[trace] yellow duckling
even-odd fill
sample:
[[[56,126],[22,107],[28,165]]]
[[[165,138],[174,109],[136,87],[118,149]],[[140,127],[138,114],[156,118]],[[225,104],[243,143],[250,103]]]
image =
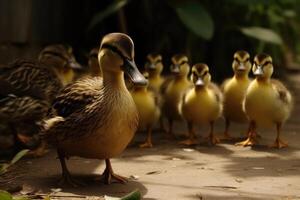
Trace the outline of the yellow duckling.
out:
[[[52,69],[60,79],[61,80],[63,85],[66,85],[70,83],[74,80],[75,74],[74,75],[74,70],[81,69],[82,67],[76,60],[73,54],[73,49],[69,46],[58,44],[54,44],[56,45],[51,45],[47,46],[40,52],[39,57],[39,61],[43,63],[48,67]]]
[[[272,59],[270,55],[264,54],[259,54],[255,56],[253,65],[252,70],[256,78],[250,84],[247,90],[244,102],[244,110],[249,119],[249,128],[248,139],[244,141],[236,144],[238,145],[249,146],[253,146],[256,142],[256,126],[262,126],[269,127],[275,125],[277,132],[277,136],[275,142],[272,147],[282,148],[287,146],[287,143],[281,140],[280,136],[281,130],[283,124],[288,118],[291,112],[293,105],[293,100],[291,95],[287,88],[279,81],[271,78],[273,72],[273,68]]]
[[[133,137],[138,127],[138,111],[130,93],[127,89],[124,80],[124,72],[128,75],[134,84],[142,85],[146,85],[147,81],[139,71],[134,62],[134,44],[130,37],[121,33],[112,33],[105,36],[102,40],[98,56],[100,65],[103,73],[103,78],[99,77],[81,79],[66,87],[57,98],[53,106],[58,116],[47,120],[45,130],[43,134],[46,140],[56,146],[62,169],[62,183],[66,182],[73,185],[77,184],[71,177],[65,162],[65,157],[74,156],[97,159],[105,159],[106,167],[103,174],[105,183],[109,184],[113,178],[121,182],[126,182],[126,179],[114,173],[109,159],[122,153]]]
[[[187,56],[181,54],[177,54],[172,57],[171,62],[172,60],[172,64],[170,67],[170,71],[175,75],[171,79],[167,79],[162,88],[163,100],[163,104],[162,108],[164,115],[168,120],[168,125],[169,127],[167,132],[169,136],[169,137],[174,138],[173,129],[172,131],[173,125],[173,121],[176,120],[181,120],[182,118],[179,112],[179,102],[181,101],[182,97],[186,90],[192,87],[192,83],[188,80],[188,74],[190,69],[190,65],[188,64],[188,60]]]
[[[149,78],[148,79],[149,83],[149,87],[154,91],[159,94],[162,83],[163,85],[164,79],[161,75],[161,74],[163,70],[162,56],[159,54],[148,54],[147,57],[147,61],[145,65],[145,68],[148,73]]]
[[[149,86],[134,86],[132,91],[131,92],[134,101],[137,107],[139,114],[139,130],[146,130],[147,132],[147,137],[146,141],[142,144],[139,146],[142,148],[148,147],[148,148],[153,146],[152,141],[152,130],[154,126],[157,122],[160,116],[160,109],[158,104],[158,100],[154,92],[153,92],[147,88]]]
[[[222,112],[222,94],[218,87],[215,84],[211,83],[211,77],[208,66],[202,63],[198,63],[200,64],[195,64],[192,68],[192,80],[194,84],[193,88],[187,91],[187,93],[183,96],[182,101],[180,105],[182,117],[186,120],[188,126],[189,138],[181,142],[181,144],[190,145],[197,144],[198,142],[196,139],[194,127],[195,124],[210,124],[210,132],[208,137],[211,144],[219,143],[219,139],[214,136],[214,124],[215,120],[221,116]]]
[[[225,119],[226,124],[224,133],[225,139],[231,139],[229,132],[230,122],[245,123],[247,122],[247,118],[243,110],[242,105],[246,91],[251,81],[248,76],[249,72],[250,72],[251,68],[250,56],[248,52],[244,51],[238,51],[234,53],[234,58],[232,66],[234,73],[233,77],[224,81],[222,85],[222,89],[224,96],[224,108],[223,112]]]

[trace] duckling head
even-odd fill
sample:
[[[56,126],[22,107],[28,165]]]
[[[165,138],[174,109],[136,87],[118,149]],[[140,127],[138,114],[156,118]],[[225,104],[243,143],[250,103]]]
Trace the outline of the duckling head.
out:
[[[103,76],[106,73],[112,73],[116,75],[124,72],[130,78],[134,85],[147,85],[148,81],[145,78],[139,71],[135,63],[134,58],[134,44],[132,40],[128,35],[121,33],[111,33],[104,36],[101,43],[99,52],[98,57],[99,63],[103,72]]]
[[[99,48],[92,48],[90,52],[88,58],[88,63],[89,69],[92,75],[97,76],[102,76],[101,68],[100,68],[98,60],[98,56]]]
[[[44,63],[48,66],[52,66],[55,68],[53,68],[62,80],[63,83],[65,84],[69,83],[73,80],[74,76],[74,69],[82,69],[82,67],[76,60],[73,54],[73,49],[69,46],[59,44],[57,45],[51,45],[47,46],[40,52],[38,60]]]
[[[152,53],[147,55],[147,61],[145,65],[145,68],[149,74],[149,76],[151,76],[160,75],[163,69],[162,56],[159,54]]]
[[[202,63],[196,63],[192,68],[192,70],[191,79],[194,84],[196,88],[202,88],[208,85],[211,81],[211,76],[209,72],[209,68],[206,64]]]
[[[250,56],[248,52],[242,50],[235,52],[233,59],[234,58],[232,65],[233,70],[235,74],[235,75],[239,76],[248,75],[250,71],[251,67]]]
[[[171,59],[172,63],[170,67],[170,71],[177,76],[187,76],[189,72],[190,68],[189,64],[188,63],[188,57],[182,54],[175,54]]]
[[[257,54],[254,59],[254,61],[252,69],[253,73],[259,81],[260,80],[266,80],[270,79],[273,73],[273,69],[272,58],[270,55],[263,53],[259,54]]]

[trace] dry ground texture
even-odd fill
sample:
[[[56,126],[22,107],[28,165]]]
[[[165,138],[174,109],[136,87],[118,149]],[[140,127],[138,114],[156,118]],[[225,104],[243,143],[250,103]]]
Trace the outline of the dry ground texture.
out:
[[[106,186],[94,178],[101,174],[104,167],[103,161],[75,158],[71,158],[67,163],[71,172],[79,179],[85,182],[87,186],[76,188],[67,187],[59,188],[56,184],[60,176],[60,167],[54,149],[43,158],[21,160],[19,164],[26,173],[21,179],[25,189],[30,192],[45,194],[51,193],[52,199],[102,199],[103,195],[121,196],[136,189],[140,190],[144,199],[181,199],[203,199],[207,200],[238,199],[300,199],[300,136],[299,132],[300,94],[300,75],[296,74],[289,77],[289,88],[293,90],[296,100],[296,106],[292,116],[283,129],[283,138],[289,143],[289,147],[284,149],[270,149],[265,145],[272,144],[275,137],[275,130],[260,130],[261,137],[260,145],[253,148],[247,147],[237,147],[230,143],[218,145],[214,147],[203,144],[189,148],[177,144],[177,142],[163,139],[163,134],[158,132],[154,133],[154,149],[139,149],[136,144],[146,136],[140,132],[136,139],[121,156],[112,160],[112,164],[116,172],[124,176],[131,177],[130,183],[126,184],[114,183]],[[232,125],[232,133],[236,136],[244,136],[247,125]],[[186,131],[184,124],[177,124],[175,129],[179,136]],[[217,125],[216,132],[221,134],[224,124],[221,119]],[[207,134],[207,129],[203,128],[198,132],[199,136]]]

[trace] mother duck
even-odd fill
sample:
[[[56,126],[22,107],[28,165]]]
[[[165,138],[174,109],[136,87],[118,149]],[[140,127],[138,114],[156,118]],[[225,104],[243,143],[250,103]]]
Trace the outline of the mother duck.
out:
[[[43,133],[47,141],[57,147],[58,156],[62,167],[62,178],[59,184],[68,183],[76,187],[76,182],[71,177],[65,162],[65,158],[71,156],[78,156],[86,158],[101,159],[105,159],[106,167],[103,173],[104,181],[108,185],[113,178],[120,182],[127,182],[125,178],[114,173],[110,162],[110,158],[117,156],[125,149],[133,137],[138,125],[138,112],[131,96],[125,85],[124,78],[124,72],[128,75],[134,84],[139,85],[146,85],[147,81],[139,71],[134,60],[134,43],[130,37],[121,33],[111,33],[104,36],[101,43],[98,55],[99,63],[103,73],[103,78],[98,77],[81,79],[66,87],[56,99],[53,106],[56,116],[46,121],[45,132]]]

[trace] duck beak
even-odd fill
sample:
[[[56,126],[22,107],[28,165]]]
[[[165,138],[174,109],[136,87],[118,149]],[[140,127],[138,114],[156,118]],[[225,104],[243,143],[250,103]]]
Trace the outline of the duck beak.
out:
[[[177,74],[180,72],[180,65],[176,64],[172,64],[171,67],[171,72]]]
[[[264,72],[261,65],[258,65],[257,68],[253,73],[255,76],[260,76],[264,75]]]
[[[195,83],[195,86],[204,86],[204,82],[202,78],[200,77],[199,76]]]
[[[135,85],[146,86],[148,83],[147,79],[141,74],[136,65],[134,61],[133,60],[131,61],[127,59],[124,59],[124,63],[123,68],[124,72],[128,75],[131,80]]]
[[[69,67],[73,69],[78,70],[79,69],[80,70],[84,68],[75,60],[73,59],[71,60],[69,60]]]
[[[246,67],[244,63],[240,63],[237,69],[240,71],[245,71],[246,69]]]
[[[149,69],[153,70],[157,69],[156,68],[155,64],[151,63],[149,65]]]

